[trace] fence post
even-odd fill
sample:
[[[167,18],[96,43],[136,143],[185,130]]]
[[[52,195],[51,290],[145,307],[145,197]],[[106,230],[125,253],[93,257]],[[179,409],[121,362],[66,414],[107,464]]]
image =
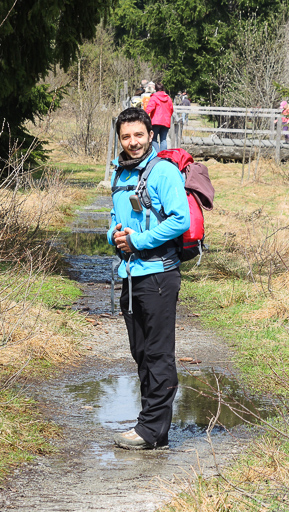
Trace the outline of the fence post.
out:
[[[124,81],[124,97],[125,101],[128,95],[128,81]]]
[[[282,123],[282,119],[281,114],[278,118],[277,123],[276,143],[276,149],[275,158],[277,163],[281,162],[280,161],[280,151],[281,135]]]
[[[177,121],[175,124],[175,142],[176,146],[174,147],[179,147],[179,124]]]
[[[171,148],[175,148],[175,123],[176,122],[172,121],[170,129],[170,136],[171,144]]]
[[[270,135],[270,140],[274,140],[275,136],[275,133],[272,133],[273,132],[275,132],[275,121],[274,123],[275,119],[275,115],[273,113],[270,119],[270,128],[271,134]]]
[[[116,120],[115,118],[114,134],[114,160],[118,155],[118,135],[116,129]]]
[[[112,152],[114,139],[115,131],[116,118],[113,117],[111,121],[111,126],[110,130],[109,137],[108,147],[106,164],[105,177],[105,181],[107,181],[109,180],[109,176],[111,159]]]

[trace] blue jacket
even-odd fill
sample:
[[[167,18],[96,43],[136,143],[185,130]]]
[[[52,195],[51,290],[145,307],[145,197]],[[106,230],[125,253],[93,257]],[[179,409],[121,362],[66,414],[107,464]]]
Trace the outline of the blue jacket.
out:
[[[107,234],[108,242],[113,246],[112,234],[117,224],[122,223],[122,229],[129,227],[135,231],[130,236],[130,243],[138,251],[146,249],[153,249],[179,236],[190,228],[190,213],[184,185],[184,179],[177,167],[166,160],[162,160],[154,166],[147,180],[147,186],[153,207],[159,212],[162,206],[167,218],[160,224],[152,211],[150,215],[150,226],[146,231],[146,210],[139,212],[133,211],[128,197],[135,192],[120,190],[113,195],[113,208],[111,212],[111,225]],[[138,276],[162,272],[169,270],[168,264],[164,265],[163,261],[146,261],[133,256],[130,261],[130,271],[132,276]],[[124,169],[117,182],[117,186],[138,185],[138,170],[128,171]],[[121,278],[127,278],[126,261],[121,262],[118,272]],[[138,167],[145,167],[148,162],[157,155],[154,148],[148,158],[141,163]],[[172,263],[172,268],[179,266],[180,262],[178,258]],[[114,170],[111,181],[113,185],[115,174]],[[118,159],[112,162],[117,166]]]

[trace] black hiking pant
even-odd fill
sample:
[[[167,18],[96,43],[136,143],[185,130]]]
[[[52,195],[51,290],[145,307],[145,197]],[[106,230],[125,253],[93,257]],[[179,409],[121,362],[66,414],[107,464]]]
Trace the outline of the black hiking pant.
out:
[[[128,280],[124,279],[120,301],[121,309],[125,319],[129,337],[131,353],[138,366],[141,390],[141,403],[142,407],[135,430],[144,440],[153,445],[168,444],[168,432],[171,424],[172,414],[172,404],[177,390],[178,382],[175,361],[175,330],[176,306],[181,279],[179,269],[175,269],[167,272],[137,277],[132,277],[132,286],[133,314],[128,314]]]

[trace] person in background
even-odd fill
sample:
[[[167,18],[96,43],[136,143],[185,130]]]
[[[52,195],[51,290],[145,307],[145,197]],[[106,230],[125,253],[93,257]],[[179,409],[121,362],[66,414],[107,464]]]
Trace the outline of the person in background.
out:
[[[148,84],[148,80],[144,79],[141,81],[141,85],[140,86],[142,94],[146,93],[145,92],[145,88],[146,88]]]
[[[141,95],[142,97],[142,91],[141,89],[137,89],[134,96],[132,96],[130,101],[131,103],[131,107],[142,108],[142,100]]]
[[[174,100],[174,104],[178,106],[181,105],[182,105],[182,94],[180,90],[175,97]]]
[[[182,98],[183,96],[182,102],[182,106],[190,106],[191,104],[190,100],[189,100],[186,92],[183,92]],[[186,125],[188,124],[188,113],[183,112],[182,114],[183,124]]]
[[[279,107],[282,111],[282,131],[285,132],[285,142],[289,142],[289,133],[286,132],[288,132],[289,120],[289,105],[287,101],[285,100],[284,100],[280,103],[280,107]],[[276,120],[275,123],[277,122]]]
[[[152,142],[153,146],[157,152],[167,149],[167,135],[170,127],[171,119],[173,112],[173,104],[171,98],[164,91],[164,86],[160,83],[156,83],[155,86],[156,91],[151,97],[145,110],[151,117],[152,127],[154,133]],[[158,142],[158,136],[160,140],[160,145]]]
[[[154,82],[148,82],[145,88],[145,92],[142,95],[142,107],[145,111],[151,96],[155,91],[155,86]]]

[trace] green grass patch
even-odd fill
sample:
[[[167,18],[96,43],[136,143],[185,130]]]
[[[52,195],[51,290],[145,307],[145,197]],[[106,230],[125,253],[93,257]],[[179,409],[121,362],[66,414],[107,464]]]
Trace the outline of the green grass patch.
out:
[[[77,183],[86,184],[84,183],[90,184],[92,183],[96,185],[101,181],[104,180],[105,172],[105,165],[98,164],[96,165],[64,163],[60,162],[54,162],[50,165],[62,170],[64,177],[69,180],[71,179]]]
[[[82,292],[78,284],[74,281],[62,276],[55,275],[47,276],[47,277],[39,289],[39,293],[37,287],[39,284],[39,282],[35,282],[35,289],[37,289],[37,301],[40,301],[49,307],[52,307],[60,309],[70,304],[81,296]],[[35,293],[32,288],[31,294]]]
[[[272,375],[271,365],[275,368],[281,360],[283,366],[288,367],[289,361],[288,330],[288,324],[280,321],[275,318],[259,318],[258,314],[266,305],[266,299],[256,292],[252,283],[239,279],[213,279],[208,276],[209,271],[205,269],[206,265],[198,270],[182,270],[182,284],[180,298],[185,305],[199,315],[203,326],[213,330],[222,336],[234,350],[234,358],[236,366],[241,370],[249,385],[262,392],[286,392],[281,383],[278,384]]]
[[[62,171],[64,177],[69,181],[70,179],[77,183],[78,182],[83,185],[85,184],[93,184],[97,185],[100,181],[104,180],[105,172],[105,165],[99,164],[93,165],[89,164],[73,163],[66,163],[54,161],[48,161],[45,166],[40,167],[37,171],[33,172],[33,179],[38,180],[42,178],[45,168],[58,169]]]
[[[41,276],[28,276],[28,274],[22,272],[17,275],[15,271],[12,270],[8,280],[7,277],[7,270],[4,275],[0,273],[0,286],[5,284],[7,297],[17,302],[28,301],[33,301],[36,303],[42,303],[51,308],[61,309],[70,304],[81,296],[82,292],[78,283],[65,277],[57,275],[48,275],[44,278]]]
[[[97,209],[91,210],[89,211],[96,212],[101,212],[99,213],[104,212],[110,212],[111,210],[111,208],[102,207]]]
[[[31,461],[36,455],[52,453],[56,449],[49,443],[49,439],[55,438],[60,435],[60,428],[54,424],[44,421],[37,409],[34,401],[22,395],[17,388],[1,391],[0,410],[0,450],[1,454],[0,461],[0,482],[12,468],[24,462]]]

